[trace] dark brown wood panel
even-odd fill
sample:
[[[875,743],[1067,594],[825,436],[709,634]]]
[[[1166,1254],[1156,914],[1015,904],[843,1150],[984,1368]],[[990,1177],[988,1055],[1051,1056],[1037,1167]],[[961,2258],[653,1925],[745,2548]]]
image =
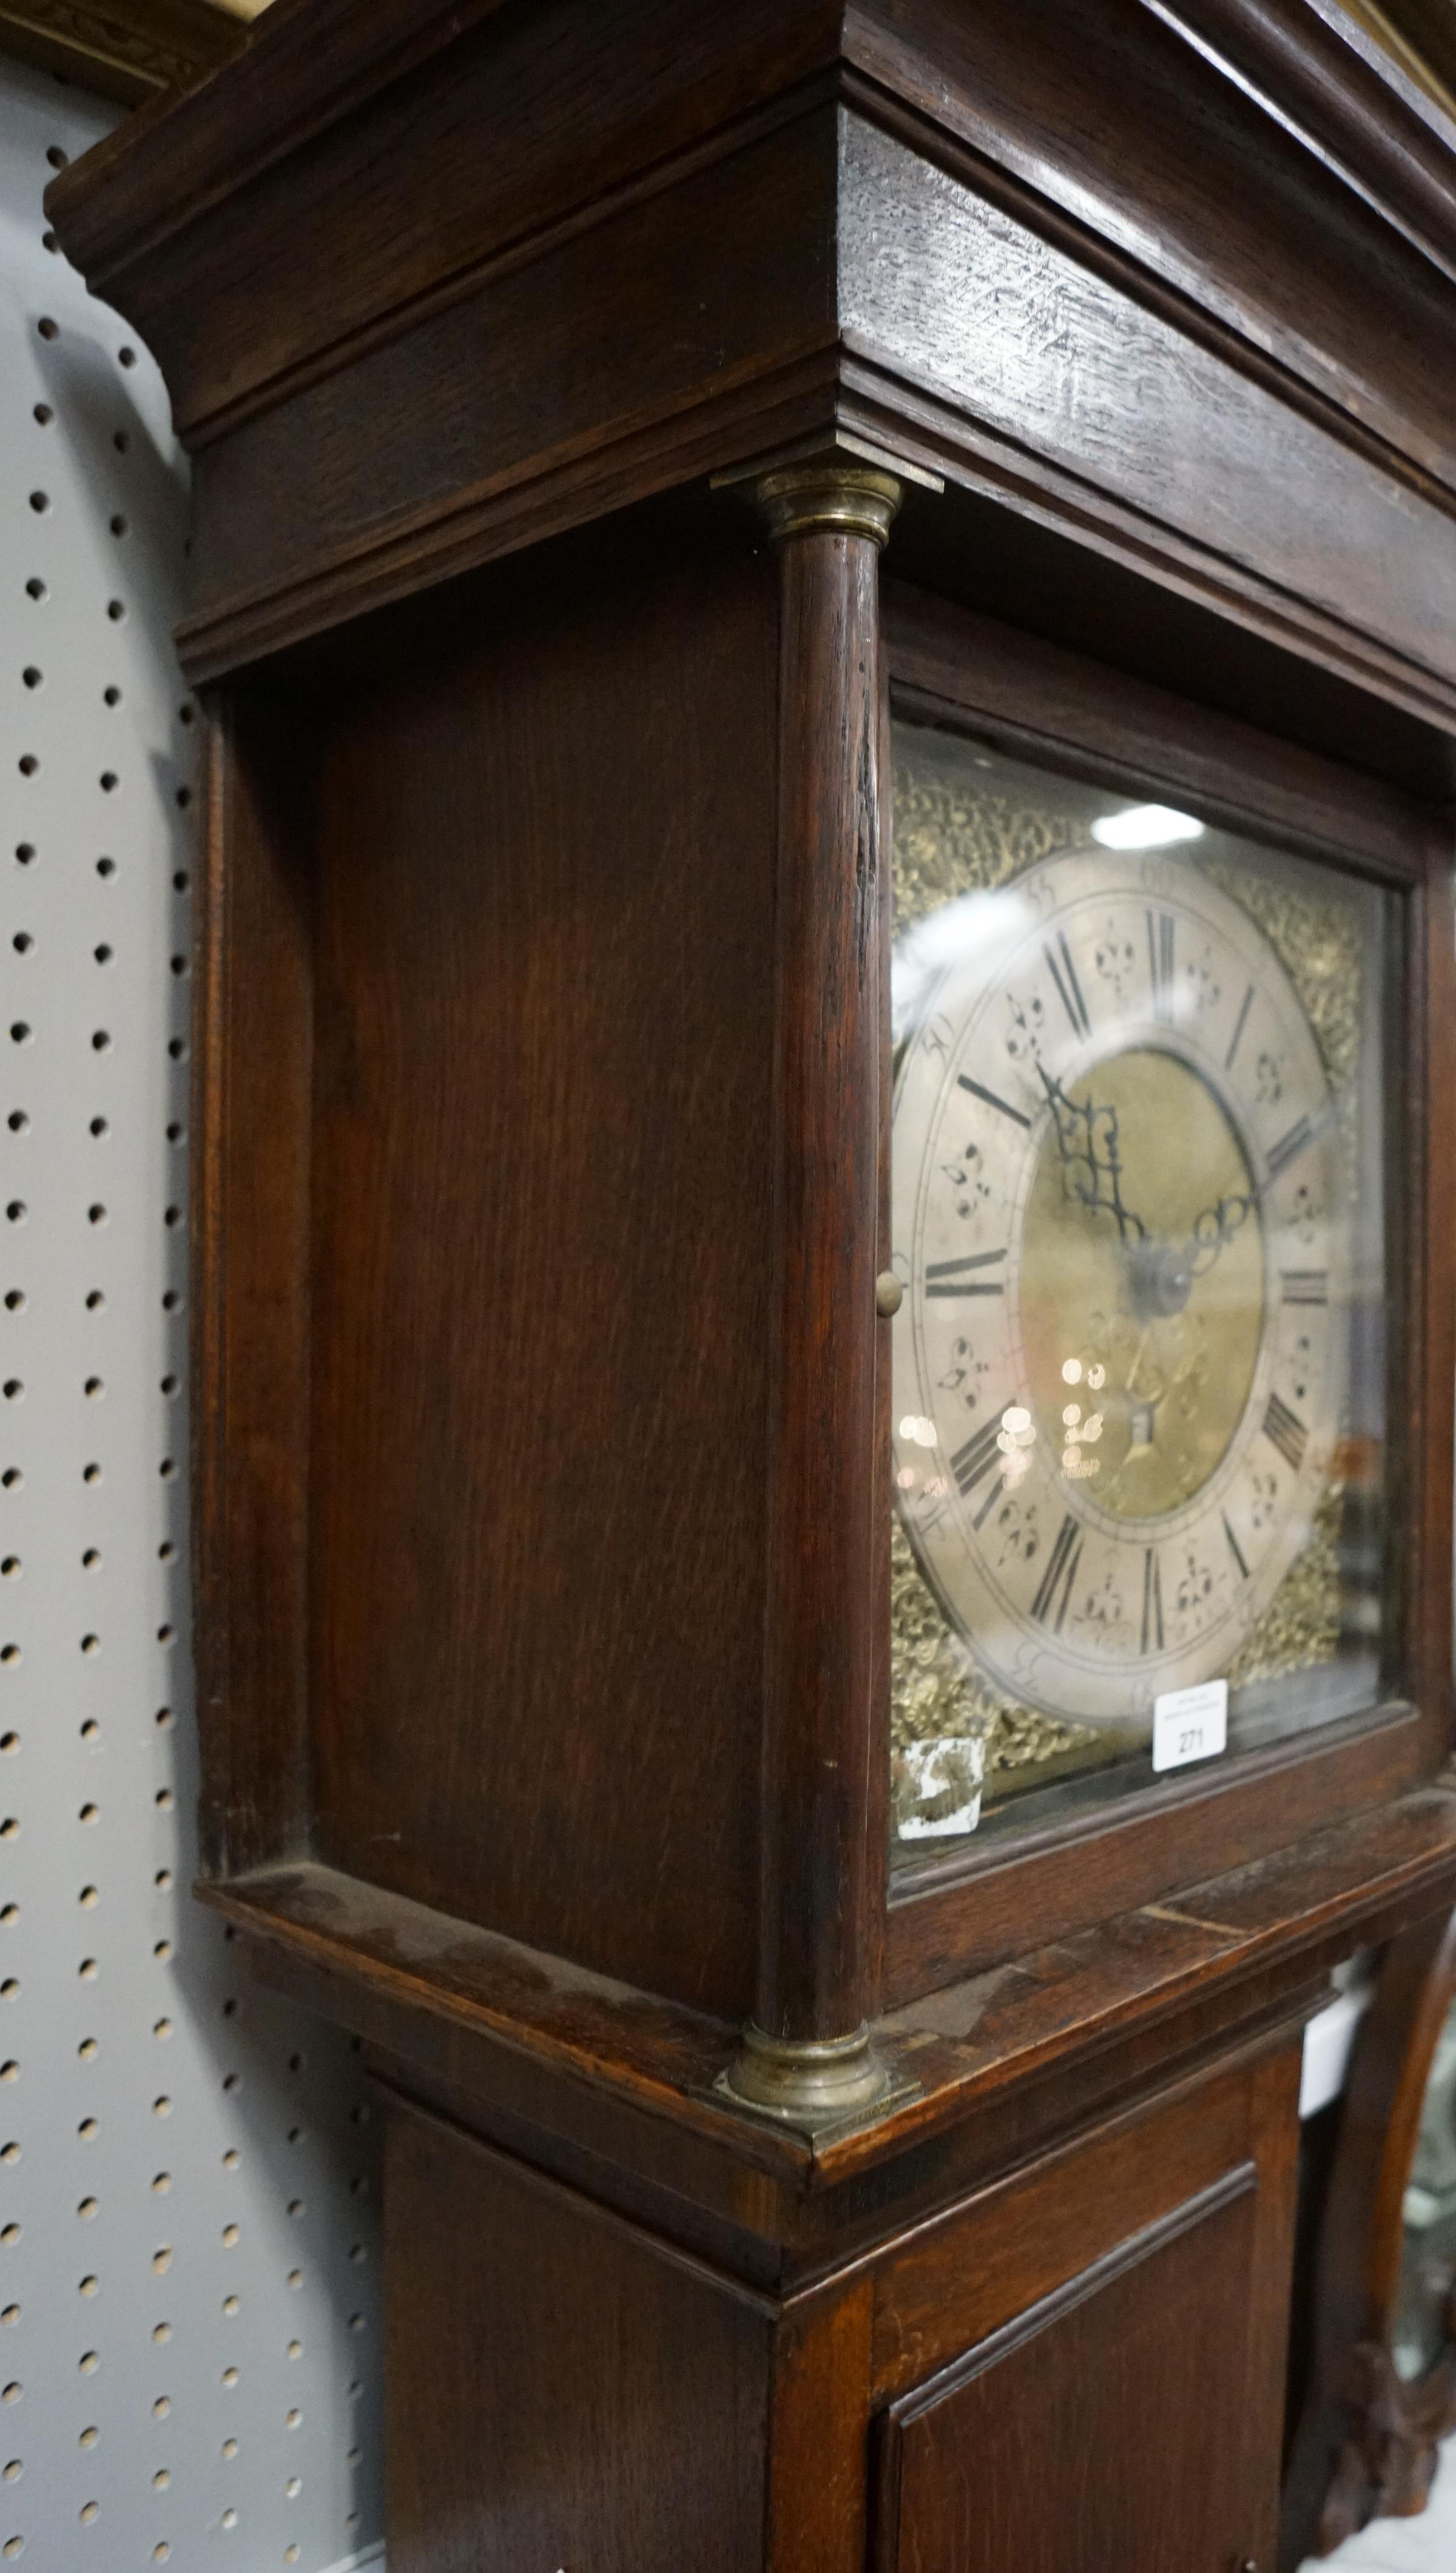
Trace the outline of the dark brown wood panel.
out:
[[[762,2560],[773,2308],[728,2280],[397,2103],[388,2120],[386,2298],[386,2499],[389,2553],[394,2573],[525,2573],[525,2568],[600,2567],[602,2573],[739,2573]]]
[[[881,2448],[880,2573],[1067,2573],[1071,2544],[1080,2573],[1223,2573],[1259,2557],[1273,2523],[1277,2494],[1279,2423],[1265,2418],[1248,2437],[1247,2304],[1257,2287],[1257,2204],[1253,2169],[1247,2165],[1141,2233],[1027,2311],[892,2415]]]
[[[1452,1505],[1453,1395],[1456,1391],[1456,981],[1452,862],[1456,831],[1448,814],[1428,826],[1426,880],[1411,908],[1404,976],[1408,999],[1405,1030],[1404,1093],[1391,1118],[1391,1161],[1404,1157],[1405,1182],[1396,1204],[1403,1269],[1411,1287],[1404,1333],[1394,1352],[1392,1398],[1398,1483],[1391,1543],[1390,1588],[1403,1610],[1405,1659],[1441,1754],[1452,1748]]]
[[[1450,305],[1456,268],[1443,134],[1351,59],[1337,29],[1308,7],[1290,11],[1262,0],[1197,0],[1177,8],[1149,9],[1139,0],[1104,0],[1094,9],[985,0],[970,14],[955,0],[855,0],[848,12],[846,53],[882,89],[1024,184],[1033,222],[1097,239],[1141,276],[1142,292],[1182,301],[1239,336],[1251,371],[1264,358],[1283,375],[1290,400],[1313,394],[1453,481],[1451,423],[1422,351]],[[1256,49],[1262,93],[1288,103],[1287,118],[1270,118],[1239,73]],[[1216,243],[1210,238],[1200,173],[1222,170]],[[1359,88],[1360,114],[1341,118],[1338,77]],[[1201,34],[1215,47],[1219,68],[1188,51]]]
[[[768,2573],[864,2573],[866,2553],[866,2468],[873,2282],[867,2268],[796,2298],[782,2314],[777,2330],[765,2557]]]
[[[548,599],[506,633],[342,718],[327,753],[321,855],[315,1174],[315,1715],[321,1851],[352,1872],[660,1992],[746,2017],[753,1998],[764,1567],[772,886],[776,838],[776,602],[771,564],[749,560],[640,574]]]
[[[1016,1954],[1029,1917],[1050,1940],[1076,1932],[1127,1905],[1150,1905],[1225,1867],[1236,1852],[1252,1860],[1293,1853],[1307,1840],[1316,1864],[1321,1832],[1355,1808],[1378,1809],[1433,1772],[1443,1754],[1432,1733],[1447,1720],[1440,1704],[1425,1716],[1406,1708],[1368,1728],[1330,1727],[1322,1740],[1296,1737],[1292,1749],[1248,1755],[1230,1780],[1181,1793],[1151,1790],[1137,1813],[1030,1834],[956,1881],[908,1883],[888,1911],[885,1954],[885,2003],[890,2008]]]
[[[528,9],[474,3],[469,9],[397,15],[392,60],[383,29],[365,34],[381,86],[340,102],[303,151],[279,159],[248,138],[246,107],[234,138],[207,132],[211,102],[201,98],[184,109],[164,201],[135,205],[151,252],[141,262],[129,241],[106,276],[184,394],[179,429],[215,435],[221,418],[279,394],[278,378],[338,362],[342,347],[388,316],[398,329],[415,301],[620,190],[835,60],[841,11],[834,0],[752,0],[728,13],[684,7],[681,0],[621,0],[609,9],[556,0]],[[258,29],[263,58],[247,68],[250,102],[318,72],[298,59],[299,36],[281,22]],[[356,0],[312,12],[305,41],[314,55],[359,33]],[[247,212],[217,186],[219,147],[229,153]],[[201,175],[215,202],[198,206],[182,174]],[[278,260],[291,262],[295,291],[279,297]],[[415,184],[400,187],[400,153]]]
[[[1206,550],[1375,638],[1446,679],[1456,672],[1456,495],[1426,496],[1364,458],[1143,305],[956,179],[859,117],[843,117],[839,233],[841,330],[847,350],[874,362],[888,382],[929,393],[963,416]],[[1281,464],[1271,479],[1265,465],[1277,445]]]
[[[964,2207],[926,2224],[899,2245],[878,2273],[873,2346],[873,2391],[878,2400],[899,2396],[951,2361],[959,2351],[1006,2325],[1022,2307],[1060,2288],[1067,2277],[1112,2252],[1119,2243],[1247,2162],[1253,2144],[1249,2069],[1241,2065],[1166,2108],[1119,2121],[1048,2157],[1032,2175],[1010,2178]]]
[[[206,451],[197,479],[195,551],[200,606],[213,613],[299,585],[388,539],[466,518],[469,507],[568,458],[575,462],[653,421],[672,421],[747,382],[769,382],[804,354],[832,348],[835,334],[832,217],[836,173],[834,113],[824,108],[754,146],[568,232],[534,259],[489,273],[467,295],[426,307],[405,332],[376,342]],[[418,549],[400,589],[416,588],[424,575]],[[670,452],[659,470],[660,484],[678,479]]]
[[[450,10],[335,0],[300,25],[277,5],[254,35],[256,57],[221,96],[206,89],[174,111],[164,151],[140,137],[99,148],[94,169],[56,192],[68,243],[163,357],[185,426],[212,415],[461,270],[835,66],[871,112],[920,120],[927,150],[952,136],[1081,231],[1207,314],[1349,413],[1436,468],[1452,454],[1449,423],[1422,353],[1447,329],[1456,252],[1442,166],[1442,139],[1307,9],[1212,0],[1176,19],[1126,0],[1096,10],[986,0],[971,22],[953,0],[755,0],[728,13],[659,0],[589,11],[568,0],[526,13],[483,0]],[[388,154],[402,143],[429,181],[402,206]],[[1270,119],[1234,68],[1255,55],[1261,84],[1293,112]],[[1203,211],[1205,185],[1219,187],[1222,221],[1213,258]],[[286,148],[280,152],[273,103],[286,94],[294,106]],[[1133,154],[1145,216],[1133,212],[1125,182]],[[1200,31],[1214,35],[1222,61],[1189,50]],[[245,191],[246,225],[226,200]]]
[[[1201,704],[898,579],[883,584],[887,658],[894,711],[983,735],[1042,765],[1100,777],[1129,791],[1162,792],[1235,829],[1267,832],[1280,842],[1402,886],[1421,886],[1432,872],[1430,807],[1359,772]]]
[[[310,1091],[312,1072],[312,756],[296,718],[263,699],[216,712],[210,721],[204,895],[198,907],[193,1080],[195,1153],[192,1210],[194,1532],[204,1865],[235,1872],[294,1853],[308,1842],[307,1656]]]
[[[844,2187],[843,2206],[863,2211],[878,2189],[944,2204],[958,2178],[1008,2167],[1119,2098],[1184,2077],[1203,2051],[1236,2047],[1319,2006],[1330,1965],[1456,1897],[1456,1792],[1436,1787],[1324,1835],[1311,1847],[1241,1869],[1189,1897],[1187,1914],[1162,1906],[1103,1923],[1078,1939],[1024,1952],[1016,1964],[925,1996],[878,2024],[877,2042],[924,2090],[885,2120],[811,2148],[803,2138],[731,2112],[709,2086],[733,2048],[732,2030],[314,1863],[201,1889],[241,1929],[278,1952],[277,1970],[304,2000],[483,2100],[508,2099],[541,2128],[578,2132],[586,2093],[598,2095],[588,2123],[597,2132],[628,2112],[664,2122],[659,2151],[618,2124],[617,2156],[665,2174],[686,2156],[688,2134],[728,2146],[743,2166],[776,2174],[802,2201]],[[786,2221],[746,2190],[739,2212],[744,2226]]]

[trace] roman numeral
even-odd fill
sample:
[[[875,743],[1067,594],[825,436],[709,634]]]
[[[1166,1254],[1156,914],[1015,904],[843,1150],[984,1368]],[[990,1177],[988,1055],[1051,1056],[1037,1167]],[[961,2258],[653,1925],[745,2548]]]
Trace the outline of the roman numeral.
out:
[[[1001,1428],[1000,1418],[991,1418],[950,1459],[951,1470],[963,1497],[968,1497],[989,1472],[1003,1462],[1003,1453],[998,1444]]]
[[[1231,1070],[1247,1020],[1254,993],[1254,987],[1250,983],[1243,998],[1225,1059],[1225,1070]]]
[[[1145,1549],[1141,1636],[1141,1651],[1144,1656],[1152,1649],[1161,1652],[1164,1648],[1164,1634],[1159,1565],[1155,1549]]]
[[[999,1096],[966,1074],[957,1077],[959,1086],[983,1103],[1026,1130],[1031,1130],[1032,1119],[1012,1106]]]
[[[1288,1304],[1325,1306],[1328,1300],[1328,1271],[1282,1271],[1282,1301]]]
[[[1061,1633],[1065,1619],[1082,1549],[1082,1535],[1075,1517],[1068,1513],[1064,1520],[1032,1607],[1033,1618],[1046,1622],[1056,1609],[1054,1632]]]
[[[1301,1469],[1308,1434],[1304,1425],[1275,1391],[1270,1396],[1263,1423],[1263,1430],[1296,1475]]]
[[[1005,1260],[1008,1254],[1004,1248],[995,1252],[928,1265],[926,1272],[926,1296],[957,1297],[976,1295],[999,1295],[1005,1292],[1004,1281],[980,1281],[969,1278],[967,1274],[985,1269]]]
[[[1290,1165],[1307,1147],[1313,1139],[1316,1131],[1308,1117],[1304,1115],[1270,1150],[1267,1157],[1267,1170],[1270,1181],[1277,1180]]]
[[[1061,968],[1051,946],[1044,946],[1044,956],[1076,1034],[1083,1038],[1090,1034],[1090,1021],[1065,932],[1059,932],[1057,943],[1062,959]]]
[[[1241,1578],[1248,1579],[1248,1567],[1226,1514],[1222,1513],[1222,1524],[1228,1547]]]
[[[1146,916],[1149,958],[1149,970],[1154,1016],[1159,1022],[1170,1022],[1172,1015],[1174,964],[1175,921],[1172,916],[1148,911]]]

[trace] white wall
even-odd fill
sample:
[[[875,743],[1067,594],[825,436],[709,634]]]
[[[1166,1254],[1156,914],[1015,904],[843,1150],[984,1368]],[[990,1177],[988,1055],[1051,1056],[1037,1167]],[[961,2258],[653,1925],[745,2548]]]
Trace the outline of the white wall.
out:
[[[255,1995],[222,1928],[190,1900],[195,1782],[187,1592],[186,1210],[194,725],[169,642],[182,569],[187,494],[160,379],[143,349],[46,243],[41,198],[57,151],[75,158],[118,111],[0,57],[0,2560],[52,2572],[332,2565],[377,2533],[376,2136],[348,2041]]]

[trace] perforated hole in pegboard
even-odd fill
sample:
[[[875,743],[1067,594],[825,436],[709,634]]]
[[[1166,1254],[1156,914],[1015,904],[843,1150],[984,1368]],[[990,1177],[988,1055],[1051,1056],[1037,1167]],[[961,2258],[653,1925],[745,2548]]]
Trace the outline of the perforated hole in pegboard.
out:
[[[0,934],[0,2560],[56,2569],[326,2567],[370,2546],[378,2530],[376,2142],[357,2056],[339,2034],[256,1993],[219,1923],[190,1902],[195,1781],[187,1594],[186,1232],[195,721],[169,648],[182,567],[187,492],[158,373],[119,319],[87,296],[47,233],[40,196],[53,170],[105,132],[116,111],[0,60],[0,879],[7,888]]]

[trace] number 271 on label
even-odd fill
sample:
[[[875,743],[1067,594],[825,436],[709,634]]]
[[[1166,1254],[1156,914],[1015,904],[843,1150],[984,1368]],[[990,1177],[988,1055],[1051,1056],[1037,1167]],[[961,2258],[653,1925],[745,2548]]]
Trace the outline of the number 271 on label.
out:
[[[1227,1748],[1227,1682],[1219,1680],[1184,1689],[1167,1692],[1155,1697],[1153,1711],[1152,1767],[1156,1773],[1219,1755]]]

